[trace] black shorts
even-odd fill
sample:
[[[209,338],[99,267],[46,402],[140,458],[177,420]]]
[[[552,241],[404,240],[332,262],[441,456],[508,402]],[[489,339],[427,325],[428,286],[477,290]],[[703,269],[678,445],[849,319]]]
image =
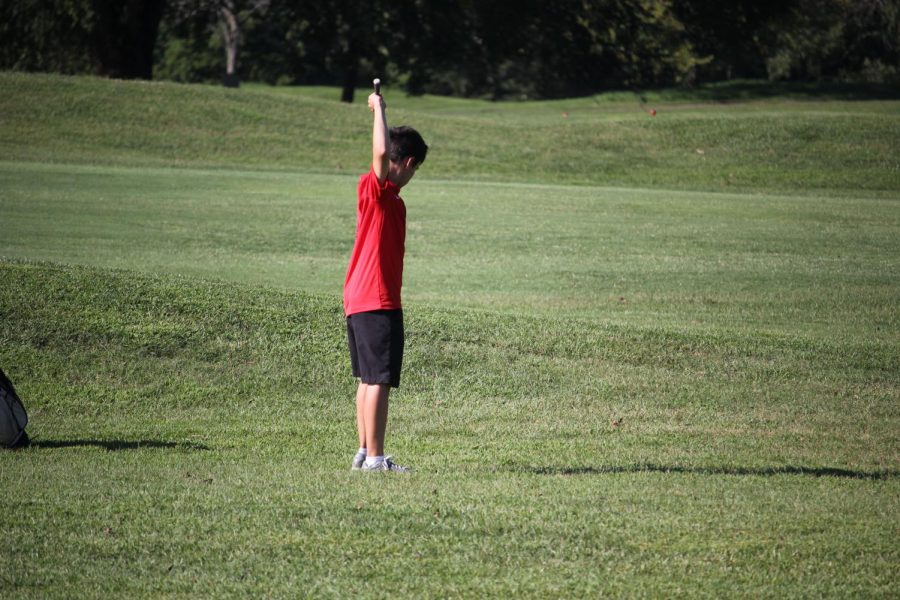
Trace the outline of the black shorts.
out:
[[[347,317],[348,346],[350,351],[352,375],[361,379],[361,383],[387,385],[395,388],[399,386],[404,347],[404,330],[402,309],[355,313]]]

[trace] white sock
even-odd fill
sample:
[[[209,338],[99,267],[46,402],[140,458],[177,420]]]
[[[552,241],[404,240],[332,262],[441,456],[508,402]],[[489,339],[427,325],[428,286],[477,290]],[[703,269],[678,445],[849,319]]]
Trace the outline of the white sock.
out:
[[[384,456],[382,455],[380,456],[367,457],[365,462],[366,466],[372,466],[384,461]]]
[[[359,448],[358,453],[357,451],[357,456],[364,456],[368,453],[367,452],[366,448]]]

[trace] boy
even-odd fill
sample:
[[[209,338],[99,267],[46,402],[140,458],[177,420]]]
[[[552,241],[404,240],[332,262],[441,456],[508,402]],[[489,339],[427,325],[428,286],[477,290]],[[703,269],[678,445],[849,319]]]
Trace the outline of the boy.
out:
[[[390,388],[399,386],[404,340],[403,318],[400,293],[401,289],[406,227],[406,209],[399,192],[412,178],[426,157],[428,147],[417,131],[408,127],[387,128],[384,99],[376,92],[369,96],[368,105],[374,116],[372,144],[373,157],[371,170],[360,178],[358,186],[357,227],[355,240],[344,285],[344,307],[353,375],[361,379],[356,394],[356,409],[359,449],[352,462],[352,468],[367,471],[408,472],[383,454]]]

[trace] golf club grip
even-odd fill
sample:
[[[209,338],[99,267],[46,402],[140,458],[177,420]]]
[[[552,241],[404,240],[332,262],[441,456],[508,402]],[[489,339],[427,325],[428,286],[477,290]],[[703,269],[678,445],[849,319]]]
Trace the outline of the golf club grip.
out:
[[[377,78],[373,80],[374,92],[376,94],[380,95],[381,93],[381,83],[380,79]]]

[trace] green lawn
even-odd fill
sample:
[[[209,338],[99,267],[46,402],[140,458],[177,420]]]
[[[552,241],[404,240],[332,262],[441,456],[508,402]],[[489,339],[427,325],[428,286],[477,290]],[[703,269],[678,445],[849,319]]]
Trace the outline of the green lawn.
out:
[[[426,97],[409,98],[386,91],[389,124],[411,123],[423,132],[433,151],[422,179],[574,184],[716,191],[776,190],[832,196],[847,191],[895,198],[900,185],[900,162],[897,150],[900,133],[900,100],[825,101],[810,97],[779,97],[736,103],[700,101],[689,102],[686,95],[650,97],[659,114],[650,118],[632,94],[537,103],[495,103]],[[138,166],[190,166],[203,168],[356,174],[369,156],[364,104],[347,105],[326,98],[320,91],[307,94],[256,87],[244,90],[162,83],[112,82],[94,79],[0,73],[0,150],[4,159]]]
[[[844,339],[899,341],[900,212],[896,200],[846,194],[836,198],[768,193],[735,194],[633,189],[435,181],[424,178],[408,187],[409,228],[405,297],[411,302],[510,312],[563,315],[638,326],[750,331]],[[0,256],[193,275],[339,295],[355,228],[355,177],[337,175],[62,165],[42,163],[0,163],[4,217],[11,234],[0,241]]]
[[[250,87],[241,90],[0,73],[0,247],[0,366],[12,377],[30,409],[33,448],[0,455],[0,484],[8,499],[0,517],[0,589],[5,597],[733,597],[887,597],[900,585],[900,162],[900,102],[778,88],[774,98],[749,84],[646,95],[659,114],[651,119],[628,93],[545,103],[490,103],[386,94],[392,113],[422,128],[433,152],[405,193],[409,214],[405,282],[407,345],[403,385],[393,397],[387,450],[417,471],[408,477],[368,476],[348,470],[355,447],[354,383],[348,371],[339,294],[355,225],[354,180],[367,161],[368,112],[332,101],[336,91]]]

